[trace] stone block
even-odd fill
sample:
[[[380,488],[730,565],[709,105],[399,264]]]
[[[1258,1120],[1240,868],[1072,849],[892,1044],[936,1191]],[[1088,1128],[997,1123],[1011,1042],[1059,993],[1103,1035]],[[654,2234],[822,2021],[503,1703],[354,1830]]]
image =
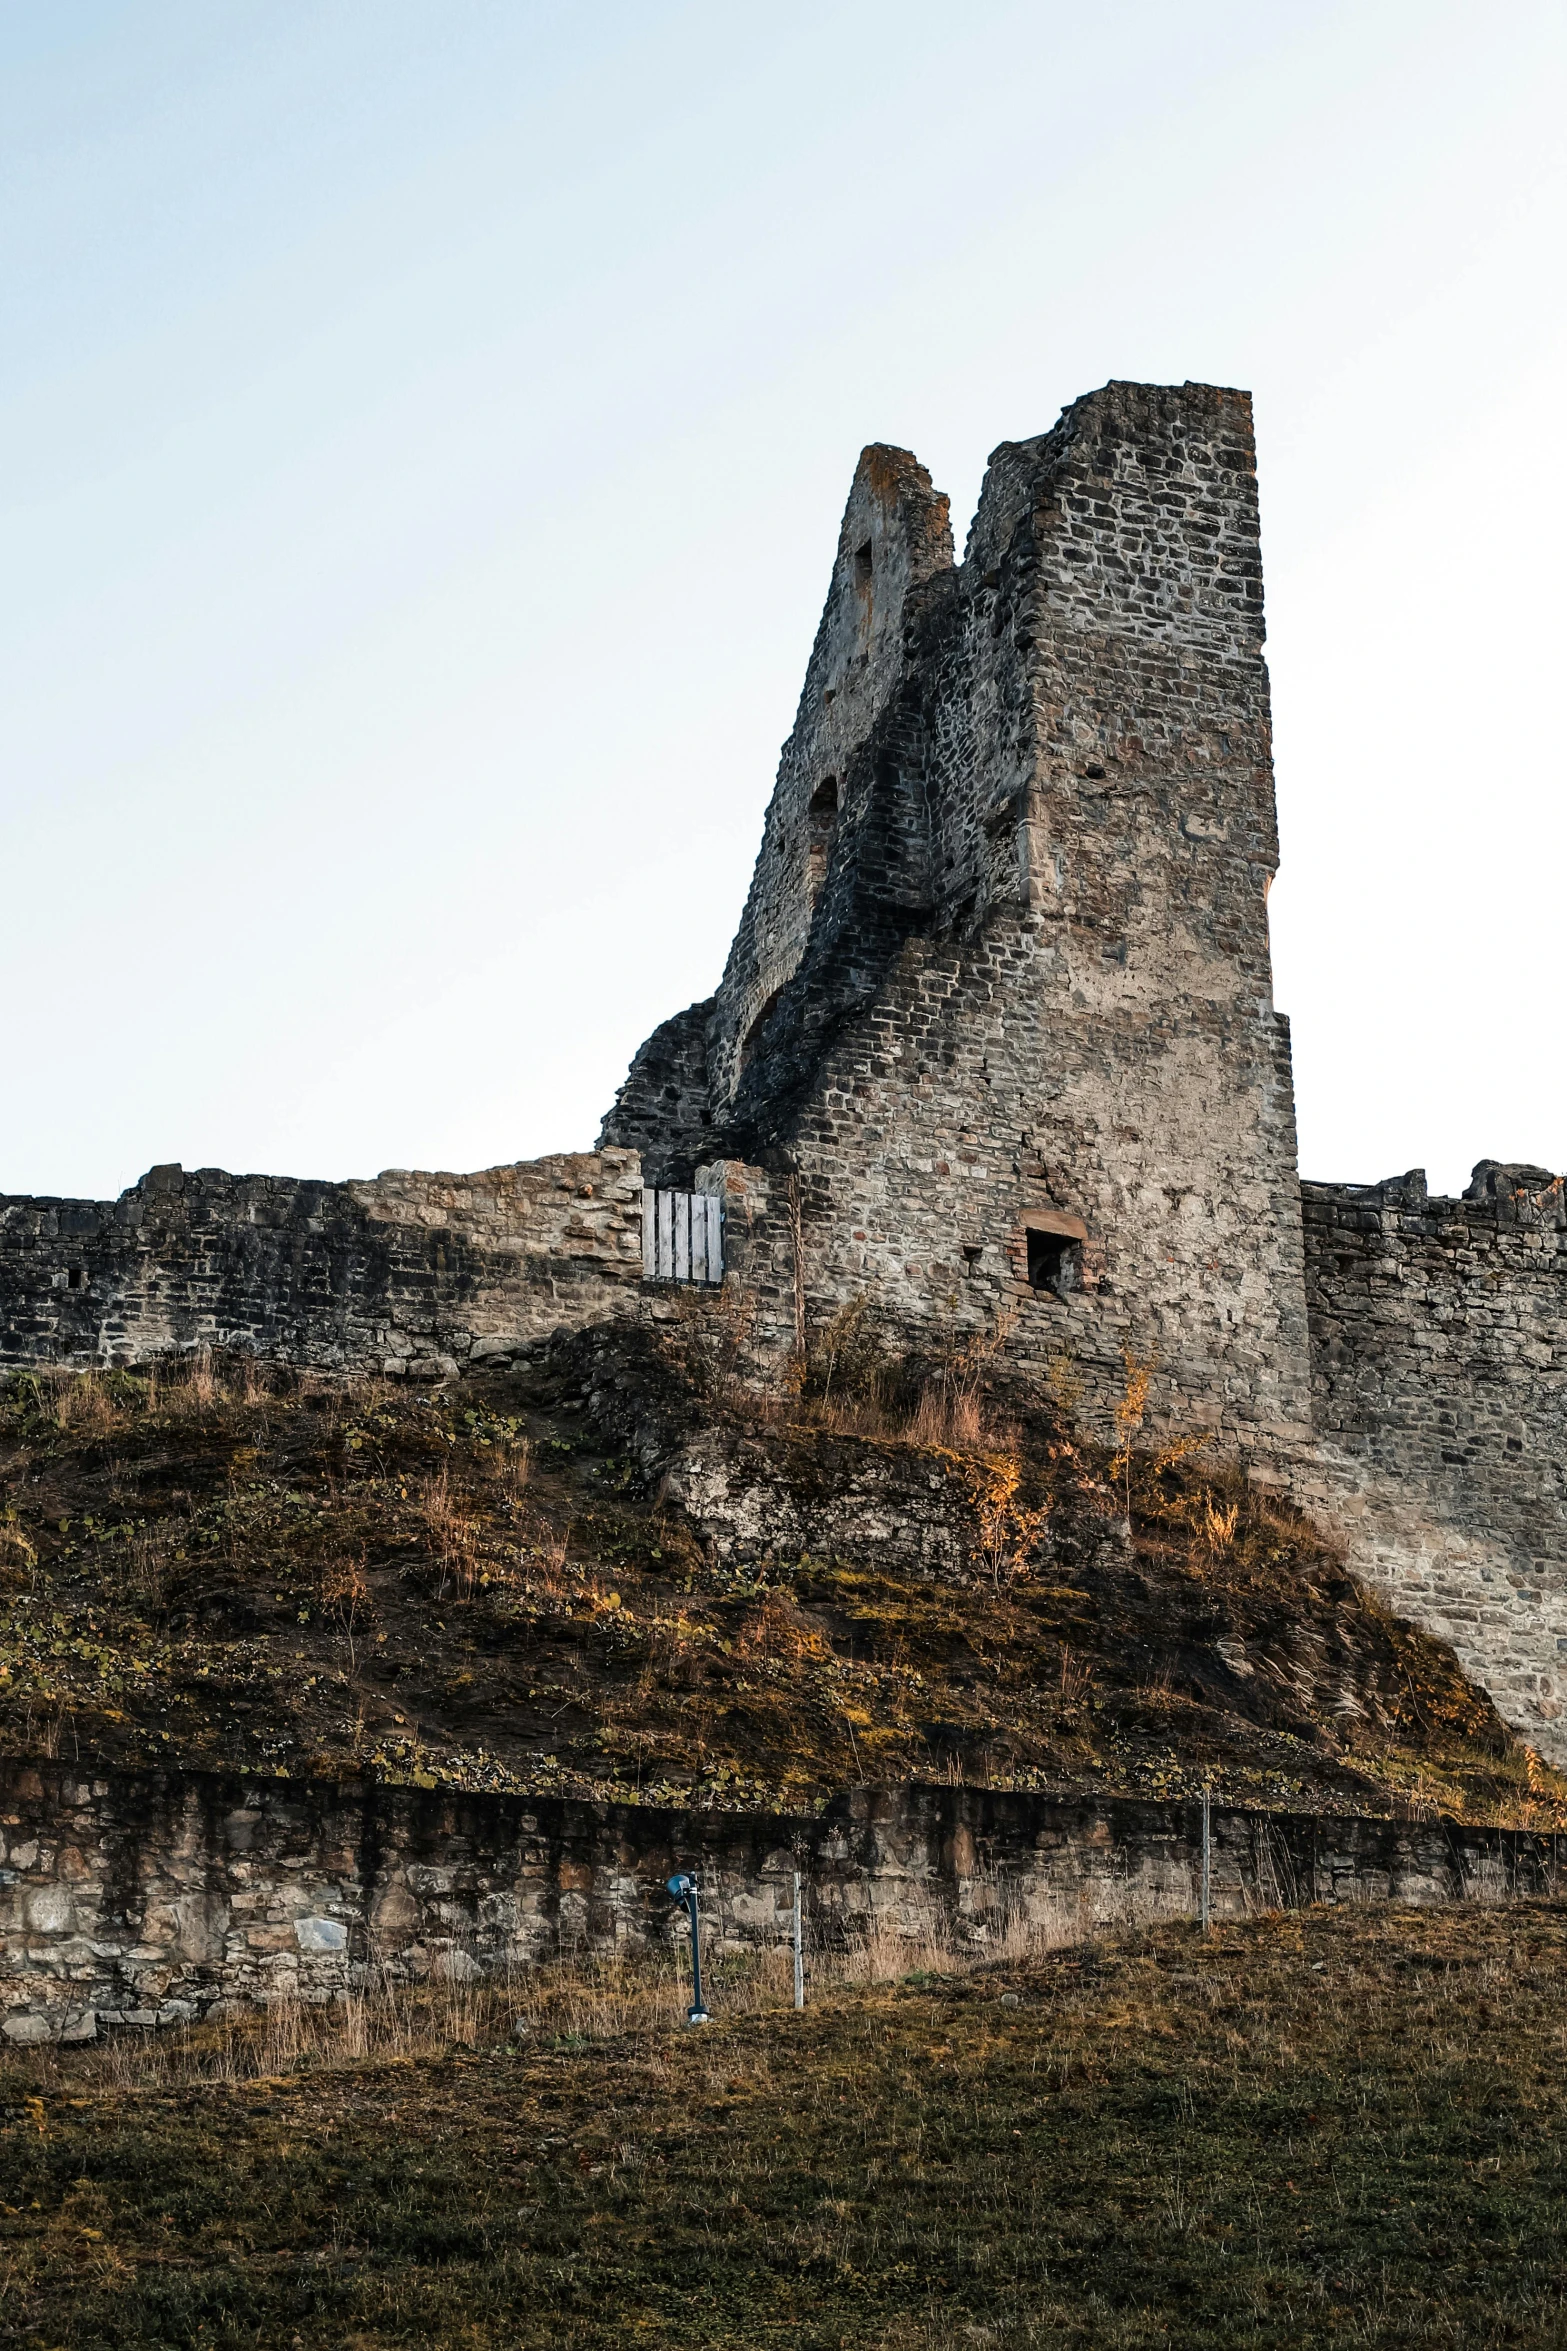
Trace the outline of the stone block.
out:
[[[63,1886],[51,1885],[30,1890],[25,1905],[28,1926],[34,1933],[69,1934],[75,1928],[75,1906],[69,1889]]]
[[[340,1920],[319,1916],[310,1916],[294,1921],[294,1934],[300,1951],[309,1954],[339,1954],[346,1950],[348,1939],[348,1928]]]

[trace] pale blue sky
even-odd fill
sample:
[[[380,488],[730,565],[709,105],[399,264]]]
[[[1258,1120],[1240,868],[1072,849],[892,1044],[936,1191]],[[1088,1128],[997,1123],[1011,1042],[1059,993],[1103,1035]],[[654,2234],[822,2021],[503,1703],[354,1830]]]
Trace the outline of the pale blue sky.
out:
[[[1279,1002],[1293,1015],[1305,1171],[1363,1180],[1420,1162],[1451,1187],[1481,1153],[1567,1162],[1560,978],[1563,112],[1567,18],[1556,4],[1074,3],[504,6],[476,0],[8,5],[0,6],[0,391],[7,555],[0,651],[0,999],[6,1007],[0,1189],[112,1194],[158,1159],[334,1177],[394,1165],[465,1168],[589,1143],[635,1044],[658,1019],[713,986],[739,909],[859,447],[876,438],[914,447],[967,523],[987,453],[1110,376],[1246,384],[1257,396],[1284,863],[1273,897]]]

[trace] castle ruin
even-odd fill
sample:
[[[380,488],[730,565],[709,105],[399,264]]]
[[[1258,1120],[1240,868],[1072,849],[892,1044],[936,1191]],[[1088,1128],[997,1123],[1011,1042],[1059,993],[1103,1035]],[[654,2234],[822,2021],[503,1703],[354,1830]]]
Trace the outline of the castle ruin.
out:
[[[465,1175],[398,1173],[341,1185],[158,1167],[116,1202],[0,1199],[0,1364],[89,1367],[215,1344],[317,1366],[431,1377],[507,1362],[556,1333],[667,1311],[669,1281],[718,1272],[747,1289],[759,1370],[858,1296],[902,1333],[1005,1327],[1009,1374],[1044,1383],[1067,1363],[1090,1421],[1110,1414],[1131,1360],[1154,1365],[1157,1422],[1216,1440],[1342,1533],[1355,1571],[1455,1651],[1523,1735],[1567,1761],[1567,1531],[1564,1527],[1567,1235],[1562,1182],[1544,1170],[1482,1162],[1462,1200],[1430,1199],[1419,1171],[1365,1187],[1299,1180],[1287,1024],[1273,1007],[1266,901],[1277,860],[1254,447],[1247,395],[1215,387],[1112,384],[1074,403],[1048,433],[995,451],[962,562],[955,562],[946,502],[910,453],[872,445],[856,467],[821,622],[740,926],[715,995],[664,1023],[640,1050],[593,1151]]]

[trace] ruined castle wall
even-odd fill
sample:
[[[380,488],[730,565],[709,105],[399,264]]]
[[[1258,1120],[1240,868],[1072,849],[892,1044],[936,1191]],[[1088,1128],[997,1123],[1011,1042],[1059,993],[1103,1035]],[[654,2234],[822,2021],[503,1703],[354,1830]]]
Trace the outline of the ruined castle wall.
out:
[[[561,1329],[643,1309],[640,1162],[632,1151],[559,1156],[466,1175],[391,1171],[371,1181],[336,1184],[159,1167],[115,1202],[0,1198],[0,1365],[132,1363],[201,1344],[243,1349],[301,1365],[435,1376],[498,1356]]]
[[[641,1047],[600,1134],[599,1149],[622,1147],[638,1152],[648,1184],[689,1189],[693,1170],[712,1151],[714,1124],[708,1066],[708,1029],[716,1003],[711,997],[662,1022]]]
[[[1429,1198],[1421,1173],[1371,1186],[1302,1184],[1316,1420],[1327,1473],[1318,1501],[1346,1527],[1357,1572],[1383,1589],[1399,1612],[1447,1642],[1511,1723],[1557,1759],[1567,1758],[1567,1212],[1560,1178],[1483,1162],[1464,1199]]]
[[[1157,1916],[1193,1916],[1199,1900],[1200,1807],[938,1787],[854,1790],[812,1817],[677,1810],[167,1771],[97,1773],[69,1764],[0,1765],[0,2031],[13,2045],[94,2039],[103,2027],[186,2023],[227,2003],[330,1999],[366,1982],[480,1977],[575,1954],[672,1944],[684,1925],[662,1888],[676,1868],[698,1876],[709,1948],[735,1952],[785,1943],[797,1867],[805,1878],[810,1945],[841,1946],[875,1926],[924,1940],[936,1932],[977,1949],[1014,1920],[1057,1942]],[[1346,1817],[1274,1816],[1213,1808],[1213,1900],[1222,1915],[1313,1899],[1433,1902],[1555,1890],[1555,1841],[1516,1832]]]
[[[1494,1170],[1464,1202],[1428,1201],[1420,1184],[1303,1188],[1298,1186],[1288,1032],[1272,1003],[1265,894],[1277,863],[1250,402],[1221,387],[1111,384],[1072,405],[1049,433],[995,451],[962,565],[954,566],[946,505],[909,452],[867,448],[850,491],[824,611],[738,934],[716,996],[663,1024],[640,1053],[594,1153],[462,1176],[396,1175],[345,1185],[158,1169],[117,1203],[0,1200],[0,1364],[114,1362],[211,1342],[323,1366],[445,1373],[603,1319],[669,1310],[640,1280],[640,1177],[723,1192],[731,1309],[763,1372],[860,1295],[887,1318],[891,1345],[1006,1329],[1006,1360],[1108,1429],[1130,1362],[1153,1367],[1149,1427],[1216,1429],[1344,1528],[1355,1567],[1455,1649],[1511,1722],[1567,1760],[1563,1222],[1561,1187],[1535,1170]],[[1058,1274],[1029,1281],[1030,1228],[1063,1245]]]
[[[953,566],[948,500],[933,490],[928,473],[907,452],[873,444],[860,457],[844,515],[826,603],[804,682],[796,722],[782,755],[753,879],[716,999],[710,1028],[709,1059],[714,1105],[720,1112],[732,1102],[763,1015],[798,969],[831,867],[852,859],[854,838],[863,826],[869,779],[859,755],[906,672],[905,613],[913,590]]]
[[[1305,1319],[1288,1035],[1272,1007],[1265,898],[1276,857],[1250,404],[1237,392],[1113,385],[1073,407],[1050,435],[996,452],[962,570],[925,581],[905,610],[905,672],[848,769],[862,821],[829,875],[800,964],[728,1109],[714,1108],[720,1149],[801,1171],[806,1285],[814,1317],[863,1290],[899,1324],[962,1328],[1015,1311],[1014,1357],[1035,1372],[1070,1356],[1090,1409],[1108,1410],[1125,1377],[1124,1352],[1156,1363],[1155,1411],[1267,1443],[1304,1432],[1309,1408]],[[1026,1222],[1055,1217],[1081,1229],[1081,1257],[1065,1295],[1028,1287]]]
[[[905,680],[908,619],[925,584],[951,573],[953,554],[947,503],[910,453],[874,444],[861,454],[841,526],[827,600],[810,660],[794,728],[784,746],[752,881],[716,996],[663,1024],[640,1050],[599,1138],[642,1151],[652,1181],[688,1185],[704,1153],[737,1150],[734,1105],[748,1071],[754,1099],[759,1051],[773,1033],[771,1016],[797,975],[810,943],[820,961],[828,938],[837,945],[841,999],[864,998],[897,941],[929,911],[924,784],[917,759],[904,775],[877,762],[866,749]],[[889,821],[883,804],[889,792],[903,804]]]
[[[1230,1165],[1202,1165],[1201,1110],[1219,1091],[1181,1017],[1150,1003],[1140,1042],[1150,1054],[1167,1045],[1157,1091],[1105,1060],[1102,1091],[1091,1112],[1055,1087],[1040,1037],[1008,1014],[1013,990],[1052,987],[1060,973],[1047,936],[1025,916],[989,925],[982,940],[964,949],[919,941],[910,946],[864,1024],[842,1042],[824,1067],[821,1103],[802,1114],[793,1141],[802,1170],[804,1277],[813,1320],[862,1292],[897,1325],[932,1337],[1011,1320],[1006,1356],[1014,1367],[1083,1394],[1083,1408],[1105,1415],[1123,1390],[1126,1352],[1156,1365],[1154,1413],[1186,1429],[1214,1425],[1269,1443],[1304,1420],[1294,1358],[1302,1322],[1286,1289],[1283,1314],[1268,1255],[1254,1240],[1276,1236],[1274,1193],[1248,1153],[1245,1123],[1220,1115],[1218,1144],[1230,1143]],[[1064,1211],[1086,1227],[1078,1285],[1063,1295],[1028,1284],[1026,1221]],[[1285,1127],[1289,1112],[1287,1060],[1279,1080],[1250,1103],[1221,1105]],[[786,1238],[775,1222],[770,1231],[774,1297],[787,1303]]]

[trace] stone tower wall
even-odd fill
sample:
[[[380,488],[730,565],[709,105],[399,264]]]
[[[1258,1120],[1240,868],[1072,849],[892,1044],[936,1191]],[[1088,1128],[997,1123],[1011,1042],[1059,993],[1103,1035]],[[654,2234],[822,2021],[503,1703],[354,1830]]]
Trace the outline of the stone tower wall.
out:
[[[791,735],[785,744],[747,899],[716,995],[663,1023],[638,1054],[599,1141],[639,1149],[653,1181],[689,1184],[700,1161],[721,1151],[721,1134],[735,1128],[735,1099],[748,1072],[755,1096],[758,1052],[772,1033],[769,1021],[814,943],[817,961],[830,934],[860,965],[859,985],[837,991],[852,1002],[910,924],[922,921],[929,903],[924,781],[915,760],[903,791],[903,819],[889,825],[865,755],[866,744],[906,679],[906,632],[925,583],[953,573],[948,503],[910,453],[874,444],[861,454],[842,521],[829,589]]]
[[[715,1113],[722,1117],[734,1100],[744,1068],[760,1043],[767,1011],[800,968],[830,868],[842,870],[864,818],[864,795],[855,785],[855,759],[906,671],[905,629],[915,590],[953,566],[948,500],[933,490],[928,474],[908,453],[877,444],[862,452],[842,523],[829,591],[806,676],[795,727],[784,749],[753,879],[708,1025],[708,1069]],[[923,869],[911,878],[913,897],[922,906],[927,886]],[[924,835],[924,810],[919,806],[916,829]],[[881,871],[882,896],[892,877]]]
[[[1306,1331],[1287,1036],[1272,1007],[1265,897],[1277,861],[1250,402],[1235,391],[1112,385],[1073,406],[1051,433],[994,453],[963,566],[946,565],[927,478],[906,455],[869,450],[856,477],[812,672],[783,762],[748,911],[706,1029],[706,1100],[698,1121],[688,1085],[675,1087],[661,1138],[634,1077],[605,1137],[675,1154],[703,1123],[711,1155],[799,1172],[809,1311],[820,1319],[860,1292],[899,1324],[964,1328],[1016,1314],[1013,1353],[1034,1368],[1069,1357],[1090,1401],[1106,1409],[1126,1378],[1125,1354],[1154,1363],[1161,1411],[1273,1441],[1308,1424]],[[1054,1223],[1080,1240],[1077,1288],[1043,1293],[1025,1280],[1028,1222]],[[817,773],[830,762],[839,799],[833,836],[811,895],[800,888],[800,844]],[[901,549],[881,622],[855,619],[855,566],[868,544],[871,599],[883,546]]]

